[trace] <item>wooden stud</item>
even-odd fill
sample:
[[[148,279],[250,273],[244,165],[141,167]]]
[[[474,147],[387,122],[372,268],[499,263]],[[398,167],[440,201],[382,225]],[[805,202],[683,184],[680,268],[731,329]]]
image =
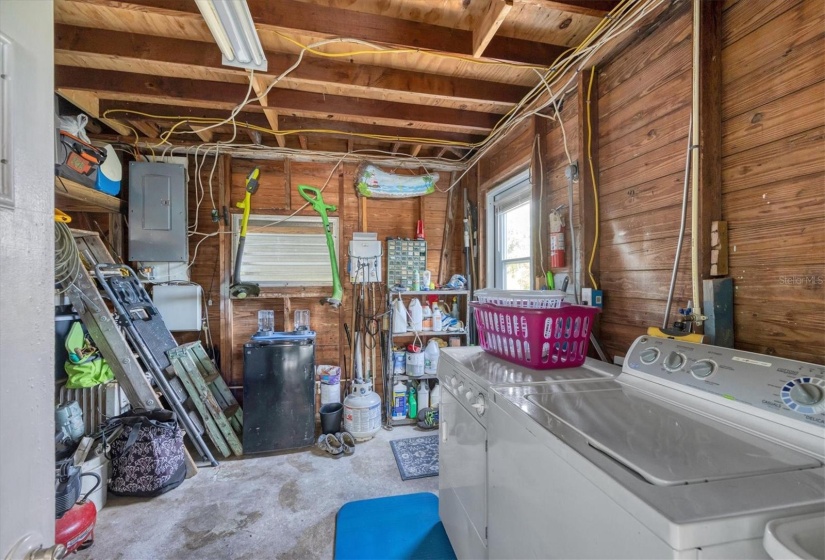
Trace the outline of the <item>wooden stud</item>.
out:
[[[259,98],[258,101],[263,108],[264,114],[269,124],[270,130],[277,132],[279,129],[278,112],[271,108],[268,100],[270,96],[264,94],[269,86],[261,76],[255,76],[252,81],[253,88],[256,94]],[[276,135],[276,140],[279,146],[283,148],[285,145],[285,139],[284,135]]]
[[[307,137],[304,135],[298,135],[298,138],[301,149],[306,150],[308,149],[308,144]]]
[[[124,222],[123,215],[119,213],[111,213],[108,215],[109,221],[109,242],[111,247],[115,252],[113,256],[116,262],[124,262],[123,256],[124,252]]]
[[[417,157],[421,150],[423,146],[422,144],[417,144],[412,147],[410,154],[411,157]]]
[[[203,142],[207,143],[211,143],[214,138],[214,129],[208,129],[204,126],[189,123],[189,126]]]
[[[294,325],[292,313],[291,300],[288,296],[283,299],[283,323],[285,332],[290,332],[294,330]]]
[[[284,161],[284,174],[285,196],[285,207],[288,212],[292,210],[291,198],[292,200],[292,179],[291,172],[290,159],[286,158]]]
[[[232,252],[232,243],[231,226],[227,226],[222,215],[218,226],[220,290],[220,345],[221,371],[223,376],[230,384],[234,384],[233,373],[233,305],[230,297]],[[231,199],[232,159],[230,155],[222,155],[218,161],[219,169],[218,200],[219,210],[222,214],[224,208],[229,208]]]
[[[700,28],[699,47],[700,51],[699,96],[699,174],[700,202],[698,237],[700,278],[708,278],[710,274],[709,260],[711,247],[711,234],[713,222],[721,220],[722,177],[721,146],[722,110],[722,72],[721,59],[722,37],[722,3],[705,0],[693,0],[700,1]]]
[[[360,197],[359,202],[359,216],[360,232],[367,232],[367,197]]]
[[[473,46],[472,53],[475,58],[480,58],[487,47],[506,18],[513,6],[513,0],[491,0],[489,6],[484,12],[484,16],[479,20],[478,24],[472,31],[472,38]]]
[[[349,218],[346,211],[347,210],[345,202],[346,198],[344,189],[345,185],[344,167],[339,165],[338,182],[338,210],[342,226],[341,230],[343,233],[343,224],[346,224]],[[338,363],[342,369],[345,369],[345,355],[344,351],[346,338],[346,334],[344,328],[344,322],[345,314],[339,310],[338,321]],[[346,269],[346,261],[347,259],[345,251],[339,251],[339,274]],[[344,310],[346,304],[347,290],[343,290],[342,303],[339,309]],[[343,277],[341,280],[343,285],[345,281]],[[343,234],[339,237],[343,240]]]

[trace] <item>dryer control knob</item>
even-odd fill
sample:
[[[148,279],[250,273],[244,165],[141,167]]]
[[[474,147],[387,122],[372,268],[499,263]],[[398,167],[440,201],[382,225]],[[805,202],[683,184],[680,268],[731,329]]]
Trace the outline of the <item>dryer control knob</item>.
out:
[[[473,398],[473,392],[471,391],[467,391],[465,394],[465,398],[469,401]]]
[[[689,369],[690,373],[697,379],[705,379],[711,376],[716,370],[716,363],[710,360],[703,359],[695,362]]]
[[[797,404],[805,406],[815,406],[823,401],[823,390],[817,385],[810,383],[799,383],[790,389],[790,397]]]
[[[664,361],[664,365],[665,369],[671,372],[674,372],[682,368],[685,362],[685,356],[682,354],[674,351],[667,356]]]
[[[475,401],[471,406],[476,409],[476,411],[479,416],[483,416],[486,408],[486,403],[485,398],[483,394],[479,393]]]
[[[464,383],[462,382],[460,382],[457,387],[457,389],[459,392],[463,390],[464,388]]]
[[[656,362],[660,355],[659,349],[655,348],[645,348],[640,354],[639,358],[641,362],[648,365]]]

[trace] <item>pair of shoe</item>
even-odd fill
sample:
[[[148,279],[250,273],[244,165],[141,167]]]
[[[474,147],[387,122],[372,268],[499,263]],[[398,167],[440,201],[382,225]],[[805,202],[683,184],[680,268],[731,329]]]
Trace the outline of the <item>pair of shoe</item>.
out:
[[[334,456],[342,454],[349,455],[354,453],[355,442],[354,438],[350,433],[346,432],[338,432],[334,434],[322,434],[317,441],[317,445],[320,449],[329,453]]]
[[[439,417],[439,412],[438,408],[432,408],[428,407],[420,410],[417,417],[417,424],[419,428],[427,430],[435,429],[438,427]]]

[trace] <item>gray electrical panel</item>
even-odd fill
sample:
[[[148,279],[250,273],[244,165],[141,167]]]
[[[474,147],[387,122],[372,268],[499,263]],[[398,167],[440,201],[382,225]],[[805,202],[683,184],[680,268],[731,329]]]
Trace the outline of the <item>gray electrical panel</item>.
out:
[[[187,191],[185,167],[179,164],[136,162],[131,162],[129,169],[129,261],[188,261],[187,210]]]

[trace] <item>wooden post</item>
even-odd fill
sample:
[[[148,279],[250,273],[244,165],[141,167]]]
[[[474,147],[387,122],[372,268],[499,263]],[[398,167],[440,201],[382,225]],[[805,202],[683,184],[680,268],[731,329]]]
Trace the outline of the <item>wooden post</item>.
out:
[[[284,161],[285,189],[285,209],[290,212],[292,209],[291,198],[292,200],[292,187],[291,176],[290,159],[286,158]]]
[[[699,4],[694,9],[699,9],[699,60],[698,85],[699,107],[698,134],[699,143],[698,160],[699,194],[698,260],[700,280],[710,278],[712,241],[712,223],[722,219],[721,210],[722,187],[721,138],[722,106],[721,99],[722,77],[721,61],[722,35],[722,3],[710,0],[693,0]],[[696,306],[700,305],[701,300],[693,302]]]
[[[547,162],[543,160],[542,141],[546,139],[548,132],[547,119],[535,116],[534,124],[538,141],[531,146],[531,163],[532,167],[530,171],[532,179],[531,208],[531,239],[532,254],[537,256],[534,260],[534,268],[533,289],[539,289],[547,282],[543,277],[543,273],[548,270],[548,260],[546,256],[549,252],[549,240],[547,234],[547,220],[541,217],[547,213],[545,202],[546,191],[543,184],[545,180],[542,170],[547,169]]]
[[[578,208],[582,234],[582,257],[581,264],[582,286],[596,288],[599,281],[599,247],[594,245],[599,218],[596,212],[598,201],[597,195],[599,170],[598,151],[598,77],[595,68],[579,72],[577,98],[579,121],[579,172],[580,202]],[[591,274],[587,274],[592,257],[592,263]],[[588,109],[590,126],[588,128]]]
[[[123,256],[124,252],[124,232],[123,223],[124,225],[123,215],[119,213],[108,213],[109,225],[109,240],[111,246],[115,252],[113,256],[116,260],[116,262],[124,262]]]
[[[235,384],[232,369],[233,353],[232,302],[229,291],[231,284],[232,243],[231,224],[227,225],[222,216],[218,224],[220,295],[220,365],[223,378],[231,385]],[[219,161],[219,175],[218,195],[219,212],[223,213],[224,209],[229,209],[231,192],[231,171],[232,161],[230,155],[221,155]]]
[[[345,289],[342,296],[342,303],[339,309],[338,318],[339,327],[338,334],[339,365],[343,371],[345,369],[345,352],[344,352],[346,337],[344,325],[346,314],[342,311],[345,309],[346,295]],[[339,230],[343,233],[339,238],[343,240],[344,225],[347,221],[347,217],[345,203],[346,197],[344,193],[344,167],[343,164],[339,167],[338,182],[339,196],[338,212],[341,226]],[[339,274],[342,275],[341,281],[343,288],[346,275],[346,252],[339,249]]]

